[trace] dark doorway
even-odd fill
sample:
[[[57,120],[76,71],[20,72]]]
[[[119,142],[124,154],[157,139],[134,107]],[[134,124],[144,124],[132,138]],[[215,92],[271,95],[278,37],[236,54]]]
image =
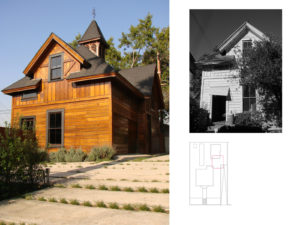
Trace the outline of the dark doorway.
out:
[[[213,95],[212,98],[212,122],[223,121],[227,120],[226,119],[225,117],[226,109],[226,96]]]
[[[148,130],[147,134],[148,146],[148,153],[152,153],[152,131],[151,120],[151,116],[149,115],[147,115],[147,126]]]

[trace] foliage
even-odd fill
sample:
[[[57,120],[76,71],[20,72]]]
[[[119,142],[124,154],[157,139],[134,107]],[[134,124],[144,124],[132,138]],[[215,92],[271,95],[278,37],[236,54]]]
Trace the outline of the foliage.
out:
[[[193,98],[190,98],[190,132],[194,133],[199,132],[206,132],[209,125],[209,114],[207,110],[199,107],[198,101]]]
[[[65,157],[65,161],[68,162],[80,162],[84,161],[85,157],[86,159],[86,154],[80,149],[70,149],[70,150],[66,152]]]
[[[220,133],[260,133],[264,132],[261,127],[248,126],[238,125],[232,126],[224,125],[217,131]]]
[[[245,112],[241,113],[235,114],[234,119],[234,124],[237,125],[241,126],[258,127],[263,127],[263,125],[265,121],[263,116],[261,112]]]
[[[121,52],[117,49],[115,47],[113,41],[114,40],[113,37],[110,37],[107,42],[107,43],[109,46],[109,47],[106,51],[105,55],[105,59],[107,63],[114,67],[114,69],[119,70],[123,67],[123,63],[124,59],[122,57]]]
[[[92,149],[88,155],[87,157],[87,161],[95,161],[105,159],[112,159],[112,158],[116,153],[116,152],[113,147],[105,145],[104,146],[96,147],[92,148]]]
[[[80,33],[78,33],[75,37],[75,38],[72,42],[68,43],[73,49],[76,49],[78,45],[79,40],[80,42],[81,37],[82,37]]]
[[[241,84],[255,87],[258,91],[259,97],[259,103],[262,107],[262,111],[264,112],[266,119],[270,121],[275,120],[278,126],[281,126],[282,122],[282,47],[281,42],[274,39],[273,37],[268,40],[264,40],[260,42],[256,42],[252,49],[249,52],[246,57],[243,57],[240,63],[241,73]]]
[[[46,160],[47,154],[46,152],[40,150],[38,146],[38,142],[35,136],[35,132],[30,130],[22,129],[17,129],[18,125],[11,126],[7,124],[0,134],[0,199],[2,198],[2,194],[6,194],[11,195],[8,193],[16,192],[16,193],[24,191],[26,189],[31,189],[31,187],[35,187],[41,175],[39,171],[41,168],[40,163]]]

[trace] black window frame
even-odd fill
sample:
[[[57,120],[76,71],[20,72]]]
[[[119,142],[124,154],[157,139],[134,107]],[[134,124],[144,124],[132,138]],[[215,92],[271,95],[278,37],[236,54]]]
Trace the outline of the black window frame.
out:
[[[64,68],[64,54],[63,52],[61,53],[54,54],[49,56],[49,63],[48,78],[48,82],[54,82],[63,80]],[[61,58],[61,62],[60,66],[57,66],[53,68],[51,65],[52,58],[58,57],[59,55]],[[52,79],[52,69],[57,69],[59,68],[61,69],[61,73],[60,78]]]
[[[64,146],[64,109],[54,109],[52,110],[47,110],[46,133],[46,142],[48,147],[51,148],[55,148],[59,147],[60,148]],[[56,128],[50,128],[49,124],[50,122],[50,114],[52,113],[61,113],[61,143],[59,144],[53,144],[49,143],[50,141],[49,135],[50,135],[49,129],[58,129]]]
[[[244,57],[246,57],[249,51],[249,49],[253,48],[252,47],[252,43],[253,45],[252,40],[243,40],[242,43],[242,49],[243,47],[242,52]],[[248,43],[246,44],[251,43],[251,45],[246,48],[245,49],[245,44]]]
[[[20,118],[20,124],[19,124],[21,129],[25,128],[24,129],[26,130],[30,130],[34,131],[35,130],[36,120],[36,116],[24,116]],[[23,127],[23,122],[24,120],[28,120],[30,119],[34,120],[33,121],[32,129],[25,129],[28,127]]]
[[[252,86],[244,85],[243,88],[243,112],[255,112],[257,107],[256,100],[256,89]],[[252,101],[254,100],[255,102],[255,106],[253,111],[252,108],[251,99]]]
[[[35,90],[29,90],[31,91],[26,91],[22,92],[22,94],[21,101],[32,100],[37,99],[37,94],[39,93]],[[27,93],[29,96],[26,96]],[[33,96],[31,95],[34,94]]]

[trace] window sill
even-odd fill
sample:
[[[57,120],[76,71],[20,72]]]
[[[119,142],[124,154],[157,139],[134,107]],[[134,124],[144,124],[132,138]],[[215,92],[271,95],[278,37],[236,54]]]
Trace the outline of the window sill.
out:
[[[58,79],[54,80],[48,80],[48,83],[57,82],[65,80],[63,79]]]
[[[36,97],[32,97],[34,98],[22,98],[21,101],[26,101],[33,100],[37,100],[39,98]]]
[[[61,144],[56,144],[58,145],[53,144],[49,144],[48,148],[61,148],[65,147]]]

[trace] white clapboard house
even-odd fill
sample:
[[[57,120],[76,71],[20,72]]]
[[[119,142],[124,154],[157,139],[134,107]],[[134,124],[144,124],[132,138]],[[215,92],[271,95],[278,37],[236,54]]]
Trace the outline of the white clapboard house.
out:
[[[257,92],[252,88],[245,86],[241,86],[239,80],[239,71],[236,65],[237,60],[251,48],[256,41],[260,41],[267,38],[262,32],[246,21],[226,39],[220,44],[216,48],[214,53],[199,60],[198,63],[202,69],[202,77],[200,99],[200,107],[208,110],[212,122],[223,121],[227,120],[232,115],[243,112],[256,111],[259,107],[257,104]]]

